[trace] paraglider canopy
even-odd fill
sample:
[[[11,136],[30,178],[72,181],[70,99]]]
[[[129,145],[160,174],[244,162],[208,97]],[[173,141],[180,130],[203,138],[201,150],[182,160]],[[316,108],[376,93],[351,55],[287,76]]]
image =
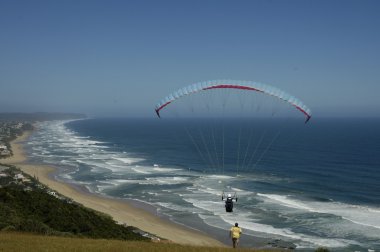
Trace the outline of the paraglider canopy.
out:
[[[290,104],[305,115],[305,124],[309,121],[311,117],[311,110],[298,99],[291,95],[277,88],[267,85],[255,82],[249,81],[222,80],[215,80],[213,81],[209,81],[196,83],[185,87],[178,90],[170,94],[159,102],[156,106],[155,111],[158,117],[160,117],[160,111],[170,104],[174,101],[190,94],[214,89],[233,89],[260,92],[264,94],[272,96],[276,98],[284,101]]]

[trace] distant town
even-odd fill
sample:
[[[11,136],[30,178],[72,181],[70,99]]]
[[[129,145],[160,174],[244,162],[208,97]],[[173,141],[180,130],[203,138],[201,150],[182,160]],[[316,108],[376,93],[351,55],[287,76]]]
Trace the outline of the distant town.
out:
[[[12,121],[10,122],[1,122],[0,120],[0,158],[8,157],[8,156],[12,155],[11,149],[10,146],[10,141],[14,140],[16,137],[21,135],[24,131],[33,129],[33,125],[29,122]]]
[[[11,187],[23,190],[24,191],[32,191],[38,189],[43,191],[52,196],[56,197],[57,199],[64,200],[68,203],[73,203],[72,200],[59,194],[53,190],[38,182],[38,180],[24,173],[20,170],[13,166],[0,165],[0,188],[7,187]]]
[[[63,113],[0,113],[0,158],[4,158],[12,155],[12,151],[10,146],[10,142],[15,139],[19,136],[25,131],[29,130],[33,130],[33,123],[40,121],[54,120],[58,120],[79,119],[87,117],[83,114]]]

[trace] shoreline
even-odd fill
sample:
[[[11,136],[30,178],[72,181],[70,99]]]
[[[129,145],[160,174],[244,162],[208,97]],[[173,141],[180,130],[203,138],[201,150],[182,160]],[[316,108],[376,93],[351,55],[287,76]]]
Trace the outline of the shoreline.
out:
[[[53,173],[57,172],[57,168],[48,165],[40,164],[32,164],[28,163],[23,147],[24,142],[29,138],[33,131],[27,131],[10,143],[12,148],[13,156],[0,160],[0,162],[5,164],[14,165],[19,168],[24,172],[32,176],[38,177],[39,181],[59,193],[89,208],[109,215],[117,222],[126,224],[137,228],[174,243],[199,246],[223,247],[227,246],[220,241],[209,236],[209,234],[178,224],[158,216],[151,211],[138,207],[134,204],[119,199],[115,199],[95,194],[71,184],[56,180]]]

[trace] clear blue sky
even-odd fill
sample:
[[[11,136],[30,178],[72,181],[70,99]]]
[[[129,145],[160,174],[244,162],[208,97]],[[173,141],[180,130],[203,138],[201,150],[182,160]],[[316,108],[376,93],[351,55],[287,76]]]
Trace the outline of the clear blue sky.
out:
[[[221,1],[197,0],[181,1],[92,1],[37,1],[0,0],[0,112],[28,112],[41,111],[84,112],[90,115],[155,116],[153,108],[162,97],[183,86],[199,81],[217,79],[233,79],[258,81],[278,87],[300,98],[311,108],[315,116],[328,116],[343,115],[347,116],[380,115],[380,1],[331,1],[313,1],[309,0],[291,1],[279,0],[275,1]]]

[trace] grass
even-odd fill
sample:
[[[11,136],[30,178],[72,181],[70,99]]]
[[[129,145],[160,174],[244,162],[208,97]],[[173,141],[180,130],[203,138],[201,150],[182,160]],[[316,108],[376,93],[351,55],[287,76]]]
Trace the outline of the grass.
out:
[[[99,239],[77,238],[58,237],[38,235],[26,233],[4,232],[0,232],[0,251],[9,252],[17,251],[18,252],[26,251],[31,252],[35,251],[42,252],[66,252],[75,251],[80,252],[85,251],[98,252],[120,252],[129,251],[137,252],[141,251],[148,252],[194,252],[198,251],[207,252],[217,252],[238,251],[242,252],[247,251],[265,251],[263,250],[240,249],[209,247],[201,247],[180,245],[171,243],[158,243],[138,241],[126,241]]]

